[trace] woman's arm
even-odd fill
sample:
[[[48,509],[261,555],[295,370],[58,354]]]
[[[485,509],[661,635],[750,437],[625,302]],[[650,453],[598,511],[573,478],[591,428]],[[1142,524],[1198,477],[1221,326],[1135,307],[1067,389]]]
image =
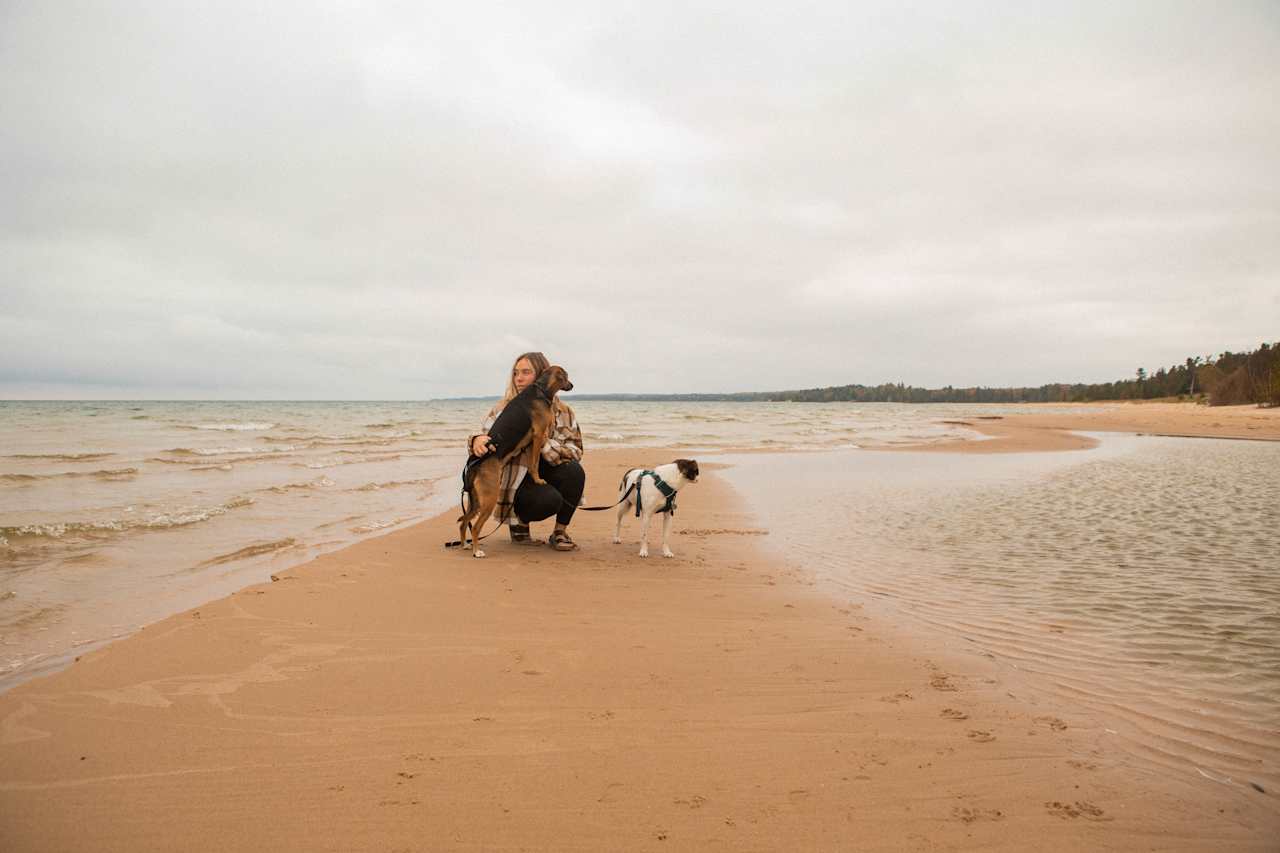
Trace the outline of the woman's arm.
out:
[[[549,437],[542,450],[542,456],[549,463],[555,465],[569,460],[580,461],[583,455],[584,448],[580,429],[574,412],[566,403],[557,408],[555,421]]]

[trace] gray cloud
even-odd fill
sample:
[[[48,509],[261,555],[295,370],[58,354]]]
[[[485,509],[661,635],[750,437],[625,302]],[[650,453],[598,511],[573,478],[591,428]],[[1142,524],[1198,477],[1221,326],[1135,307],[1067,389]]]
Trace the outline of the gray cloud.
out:
[[[738,5],[652,4],[626,9],[583,3],[453,8],[419,4],[201,4],[6,3],[0,24],[0,396],[425,397],[495,392],[514,353],[537,347],[569,366],[581,391],[767,389],[860,381],[996,385],[1119,378],[1209,349],[1252,347],[1280,329],[1280,175],[1273,141],[1279,137],[1280,16],[1272,3],[1001,4],[986,6],[815,3],[754,9]]]

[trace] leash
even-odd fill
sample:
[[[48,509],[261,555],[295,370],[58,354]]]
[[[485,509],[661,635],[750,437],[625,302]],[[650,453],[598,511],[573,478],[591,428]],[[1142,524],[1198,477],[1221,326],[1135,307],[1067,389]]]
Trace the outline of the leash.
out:
[[[575,507],[577,511],[602,511],[614,508],[623,503],[638,486],[639,481],[638,478],[614,504],[610,505],[590,507],[579,506]],[[568,502],[562,499],[562,504],[569,505]]]
[[[471,467],[491,455],[496,449],[491,437],[486,444],[486,451],[483,456],[473,457],[464,467],[462,475],[463,485],[460,495],[460,507],[465,515],[467,511],[465,502],[468,495],[467,478]],[[499,519],[495,527],[486,534],[477,538],[473,534],[472,543],[478,543],[494,533],[502,526],[503,521]],[[466,543],[462,540],[452,540],[443,544],[445,548],[463,547]]]
[[[617,502],[611,505],[591,507],[585,507],[579,506],[575,508],[579,511],[602,511],[614,508],[623,503],[638,486],[638,479],[637,482],[632,484]],[[497,531],[502,526],[503,521],[499,520],[494,528],[488,533],[476,539],[477,543],[487,538]],[[445,548],[461,547],[465,544],[460,540],[454,540],[443,544]],[[562,499],[562,503],[566,505],[569,503]]]
[[[643,471],[614,504],[595,506],[575,506],[576,511],[594,512],[610,510],[622,504],[632,493],[636,491],[636,515],[640,516],[640,506],[639,485],[645,475],[654,478],[655,484],[667,499],[666,504],[659,512],[663,513],[670,512],[674,514],[675,507],[674,500],[676,492],[653,471]],[[486,534],[473,540],[477,543],[491,536],[504,524],[500,519],[494,528]],[[445,548],[463,547],[465,543],[459,539],[444,543]],[[466,466],[463,473],[464,481],[470,466]],[[477,457],[472,464],[474,464],[484,457]],[[465,487],[462,491],[463,498],[467,493]],[[562,497],[562,505],[569,505]]]
[[[497,525],[488,533],[478,538],[474,538],[474,543],[479,543],[493,534],[503,525],[503,521],[498,520]],[[444,543],[444,548],[450,548],[461,547],[466,544],[460,540],[455,540]]]

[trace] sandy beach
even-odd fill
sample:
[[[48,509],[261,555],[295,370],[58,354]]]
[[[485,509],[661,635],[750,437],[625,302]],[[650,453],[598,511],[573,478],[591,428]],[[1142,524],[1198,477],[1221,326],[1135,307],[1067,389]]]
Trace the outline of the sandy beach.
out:
[[[836,598],[768,548],[761,530],[708,458],[702,480],[681,496],[671,559],[636,557],[637,520],[624,526],[624,545],[610,544],[613,513],[582,513],[574,524],[577,554],[512,546],[498,533],[485,561],[440,546],[456,536],[454,513],[328,554],[259,584],[167,619],[0,696],[0,845],[5,851],[577,849],[876,850],[1268,850],[1280,829],[1275,794],[1200,787],[1144,767],[1109,746],[1105,723],[1066,704],[1048,706],[995,666],[866,611],[861,601]],[[996,439],[953,446],[989,450],[1011,432],[1073,443],[1069,430],[1243,430],[1275,438],[1280,421],[1273,412],[1205,410],[1215,424],[1183,422],[1148,404],[1090,415],[1043,413],[974,425]],[[612,486],[625,468],[669,460],[675,451],[588,453],[588,503],[612,502]]]
[[[1023,406],[1016,416],[989,416],[945,423],[963,425],[987,436],[985,441],[953,441],[927,445],[914,444],[876,450],[926,450],[930,452],[987,453],[1080,450],[1096,446],[1097,441],[1076,432],[1118,432],[1165,436],[1280,441],[1280,408],[1258,408],[1253,405],[1212,407],[1185,402],[1147,402],[1143,401],[1100,404],[1039,404]]]

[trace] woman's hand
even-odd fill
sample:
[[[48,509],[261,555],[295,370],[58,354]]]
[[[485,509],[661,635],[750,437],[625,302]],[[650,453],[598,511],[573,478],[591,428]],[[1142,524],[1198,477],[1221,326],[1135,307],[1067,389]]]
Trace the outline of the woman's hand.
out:
[[[473,438],[471,450],[473,456],[483,456],[487,450],[490,438],[486,433]]]

